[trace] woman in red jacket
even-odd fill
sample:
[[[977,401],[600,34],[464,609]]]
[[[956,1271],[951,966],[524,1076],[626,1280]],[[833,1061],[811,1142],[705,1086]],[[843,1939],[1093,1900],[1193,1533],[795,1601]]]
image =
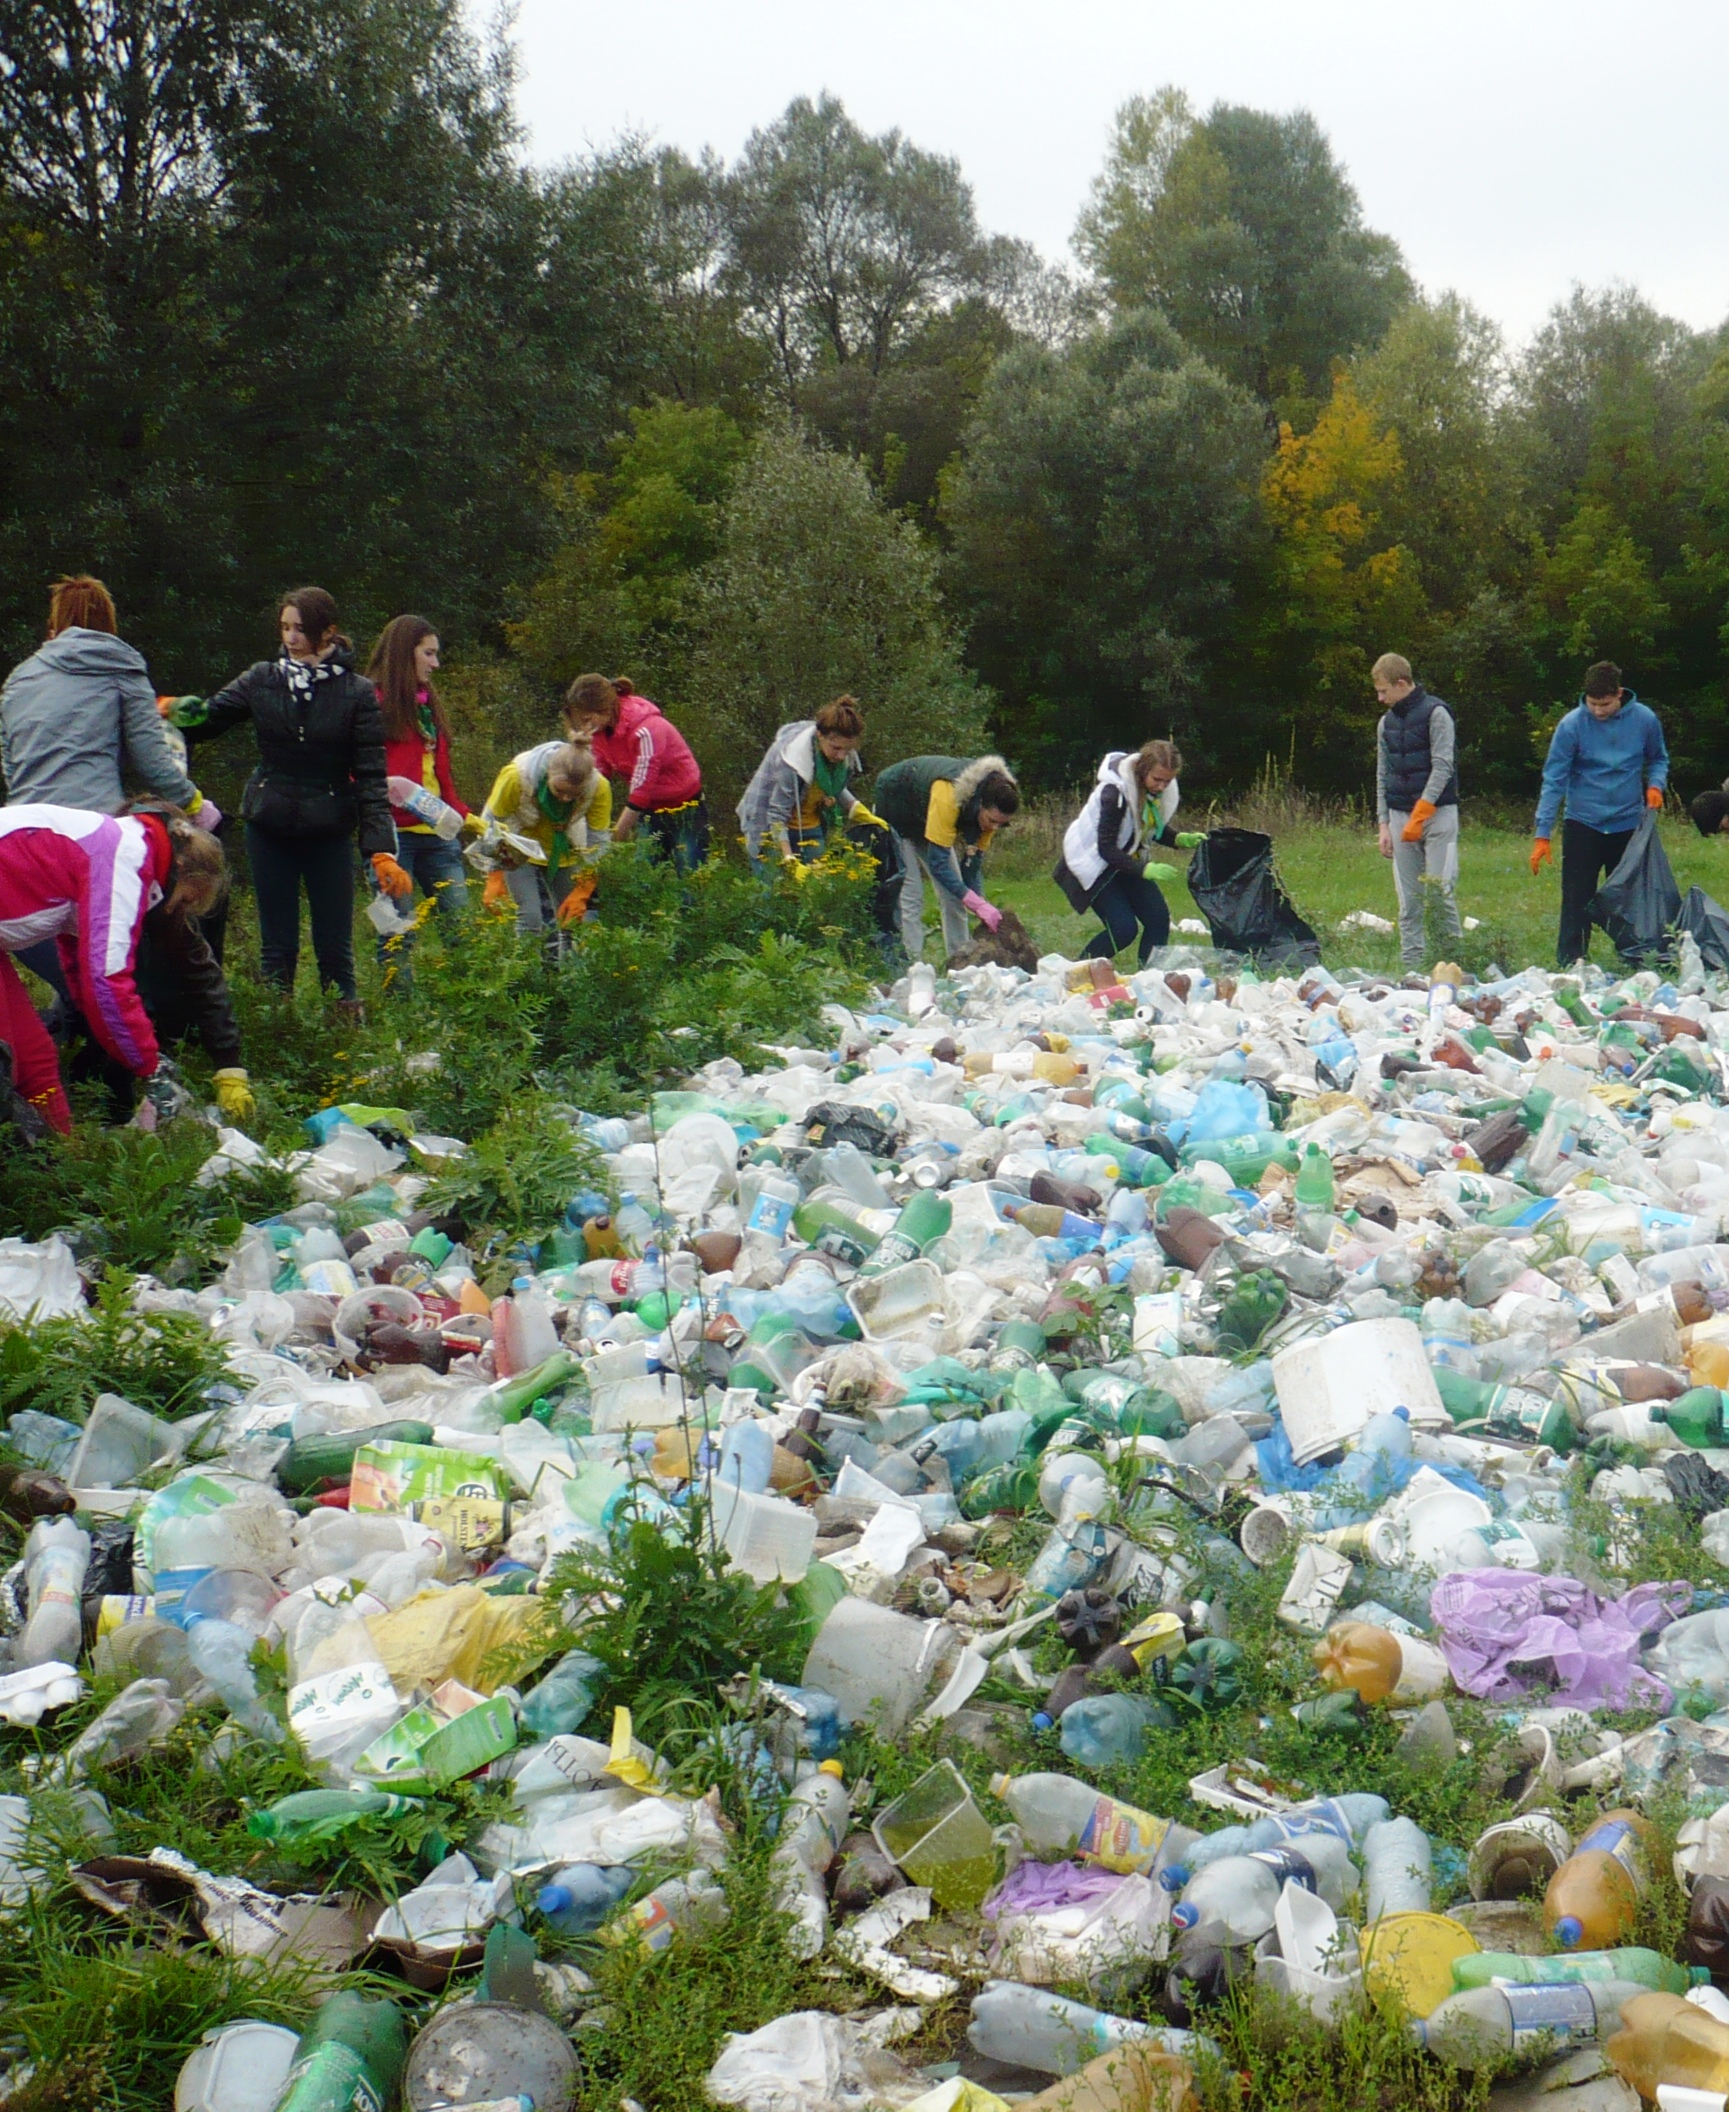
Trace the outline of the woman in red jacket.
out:
[[[440,663],[439,637],[424,617],[404,614],[392,619],[380,634],[365,672],[377,691],[385,733],[385,759],[388,779],[404,780],[453,809],[472,834],[480,825],[456,790],[451,776],[449,723],[432,679]],[[457,841],[439,834],[433,824],[393,797],[391,810],[398,837],[397,859],[425,896],[432,898],[448,933],[468,904],[466,870]],[[411,935],[379,937],[379,960],[406,982]]]
[[[71,1120],[52,1039],[30,1000],[11,957],[48,937],[57,941],[63,971],[85,1021],[104,1049],[133,1075],[151,1080],[159,1069],[157,1036],[134,985],[134,966],[146,912],[162,901],[176,914],[207,914],[221,893],[226,867],[218,841],[179,813],[110,816],[50,805],[20,805],[0,809],[0,1036],[12,1049],[14,1084],[56,1131],[70,1132]]]
[[[659,706],[635,691],[628,677],[579,676],[568,690],[563,711],[571,732],[590,738],[595,762],[605,775],[627,779],[625,806],[613,828],[614,842],[628,841],[642,821],[659,852],[686,873],[705,861],[709,848],[709,828],[701,771],[684,737],[663,715]]]

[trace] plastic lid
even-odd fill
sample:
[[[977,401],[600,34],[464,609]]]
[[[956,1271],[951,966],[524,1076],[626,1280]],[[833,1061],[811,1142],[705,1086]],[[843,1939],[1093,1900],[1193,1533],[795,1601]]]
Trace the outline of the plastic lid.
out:
[[[1709,1968],[1702,1966],[1692,1966],[1686,1968],[1691,1986],[1701,1986],[1710,1984],[1713,1977]]]
[[[1172,1909],[1171,1920],[1174,1927],[1185,1931],[1198,1925],[1200,1917],[1198,1908],[1191,1903],[1181,1903]]]
[[[1576,1915],[1566,1915],[1559,1918],[1555,1924],[1552,1932],[1556,1940],[1565,1948],[1576,1948],[1582,1941],[1584,1932],[1581,1920]]]
[[[844,1770],[841,1763],[833,1759],[829,1759],[819,1762],[818,1771],[832,1776],[838,1779],[844,1779]]]
[[[1164,1868],[1159,1874],[1159,1882],[1166,1891],[1174,1893],[1182,1890],[1189,1882],[1193,1873],[1187,1864],[1175,1863]]]
[[[558,1914],[566,1910],[573,1904],[574,1895],[568,1886],[555,1883],[542,1888],[538,1896],[537,1908],[544,1915]]]

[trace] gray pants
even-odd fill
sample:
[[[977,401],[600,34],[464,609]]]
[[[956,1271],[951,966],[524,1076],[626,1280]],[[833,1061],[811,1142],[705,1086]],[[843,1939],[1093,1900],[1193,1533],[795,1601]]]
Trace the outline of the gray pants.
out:
[[[913,839],[899,837],[904,866],[900,903],[901,932],[909,963],[923,958],[925,935],[923,917],[924,885],[928,870]],[[968,913],[961,902],[936,885],[936,894],[940,912],[945,959],[970,941],[970,927]]]
[[[1460,812],[1456,804],[1441,807],[1428,822],[1421,842],[1405,843],[1400,836],[1409,819],[1408,812],[1392,811],[1388,820],[1393,839],[1393,867],[1398,900],[1401,958],[1405,966],[1425,965],[1425,910],[1432,901],[1442,936],[1455,940],[1463,935],[1456,897]]]

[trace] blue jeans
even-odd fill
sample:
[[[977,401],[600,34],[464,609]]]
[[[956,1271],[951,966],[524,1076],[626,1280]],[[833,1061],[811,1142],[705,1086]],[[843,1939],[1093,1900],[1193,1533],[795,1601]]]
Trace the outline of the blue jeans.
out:
[[[1085,949],[1082,958],[1112,958],[1132,941],[1139,924],[1141,935],[1139,962],[1144,966],[1152,949],[1168,942],[1170,930],[1169,910],[1160,888],[1142,875],[1113,870],[1089,906],[1099,915],[1105,927]]]
[[[457,840],[446,840],[431,832],[399,832],[396,859],[418,887],[420,894],[433,900],[447,941],[453,936],[468,905],[467,868]],[[377,954],[381,966],[395,971],[397,982],[407,985],[414,934],[378,935]],[[372,880],[373,894],[379,893],[375,874]],[[402,909],[408,907],[406,898],[398,903]]]

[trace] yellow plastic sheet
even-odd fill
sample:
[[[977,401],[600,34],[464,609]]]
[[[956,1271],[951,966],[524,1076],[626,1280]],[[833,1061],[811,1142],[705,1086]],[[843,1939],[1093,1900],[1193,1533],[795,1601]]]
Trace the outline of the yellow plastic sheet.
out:
[[[448,1590],[424,1592],[389,1613],[367,1619],[366,1627],[399,1695],[407,1699],[419,1686],[433,1687],[451,1676],[486,1696],[517,1679],[553,1653],[565,1637],[543,1601],[531,1596],[495,1596],[469,1583]]]

